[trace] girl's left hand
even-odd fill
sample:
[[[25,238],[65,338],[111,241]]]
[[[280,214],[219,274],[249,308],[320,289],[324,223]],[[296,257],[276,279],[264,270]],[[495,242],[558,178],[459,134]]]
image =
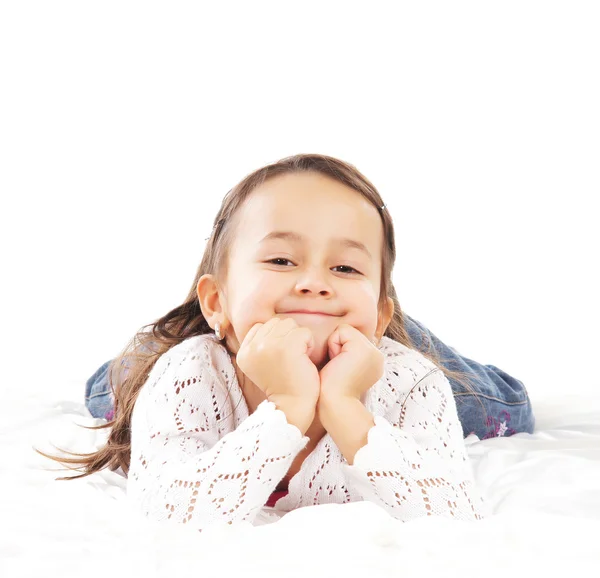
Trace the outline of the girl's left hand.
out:
[[[354,327],[348,324],[340,324],[328,339],[329,362],[320,370],[321,391],[319,401],[340,398],[355,398],[360,400],[364,393],[372,387],[383,375],[385,355],[366,336]]]

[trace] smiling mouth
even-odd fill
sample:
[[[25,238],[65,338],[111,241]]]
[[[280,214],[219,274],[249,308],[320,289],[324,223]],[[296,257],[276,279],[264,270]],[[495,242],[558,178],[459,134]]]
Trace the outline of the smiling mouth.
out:
[[[323,313],[313,312],[301,312],[291,311],[293,312],[289,312],[282,314],[285,315],[302,315],[315,316],[332,317],[336,317],[335,315]]]

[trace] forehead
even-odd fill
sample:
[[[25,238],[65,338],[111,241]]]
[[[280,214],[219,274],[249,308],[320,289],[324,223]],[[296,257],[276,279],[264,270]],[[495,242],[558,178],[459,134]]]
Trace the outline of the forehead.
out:
[[[241,208],[238,223],[239,238],[250,245],[246,247],[252,250],[265,236],[274,231],[288,231],[296,233],[316,243],[327,243],[332,239],[347,238],[365,244],[374,258],[380,257],[383,240],[383,225],[377,208],[358,192],[333,179],[319,173],[299,173],[275,177],[255,189]]]

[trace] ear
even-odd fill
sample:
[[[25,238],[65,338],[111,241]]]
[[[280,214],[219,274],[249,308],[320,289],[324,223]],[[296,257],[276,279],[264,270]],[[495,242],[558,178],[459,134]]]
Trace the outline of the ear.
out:
[[[204,274],[199,280],[196,289],[200,307],[203,315],[213,330],[218,321],[221,325],[225,330],[225,320],[224,309],[220,300],[219,289],[214,276],[209,274]]]
[[[387,297],[386,302],[383,308],[383,311],[380,312],[378,316],[378,320],[375,337],[379,343],[393,317],[394,311],[394,305],[393,301],[391,297]]]

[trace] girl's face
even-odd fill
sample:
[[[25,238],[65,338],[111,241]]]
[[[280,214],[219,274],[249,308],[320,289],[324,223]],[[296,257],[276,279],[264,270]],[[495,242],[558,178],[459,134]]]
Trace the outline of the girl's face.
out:
[[[273,317],[291,317],[300,325],[311,329],[316,342],[310,358],[320,370],[328,361],[327,340],[340,323],[350,324],[370,339],[381,336],[390,321],[392,311],[387,311],[379,329],[377,308],[379,295],[383,244],[383,225],[377,209],[354,190],[319,173],[301,173],[276,177],[254,190],[241,208],[236,219],[236,233],[230,252],[226,287],[219,297],[226,321],[225,330],[228,346],[235,354],[254,323],[265,323]],[[323,314],[299,313],[300,310],[315,311]]]

